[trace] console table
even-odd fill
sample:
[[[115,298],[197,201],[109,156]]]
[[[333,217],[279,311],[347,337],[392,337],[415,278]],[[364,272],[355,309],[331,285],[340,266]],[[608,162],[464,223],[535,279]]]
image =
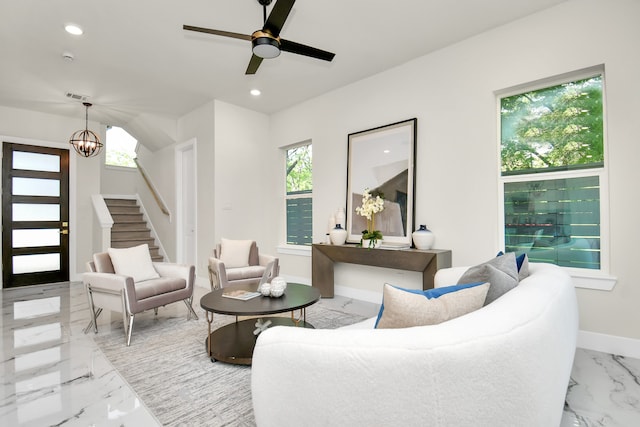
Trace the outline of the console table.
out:
[[[329,298],[334,297],[334,263],[338,262],[373,266],[420,272],[423,274],[423,290],[430,289],[434,287],[434,275],[438,269],[451,267],[452,255],[450,250],[386,249],[379,248],[375,249],[362,248],[355,245],[344,245],[312,244],[312,285],[318,288],[322,297]]]

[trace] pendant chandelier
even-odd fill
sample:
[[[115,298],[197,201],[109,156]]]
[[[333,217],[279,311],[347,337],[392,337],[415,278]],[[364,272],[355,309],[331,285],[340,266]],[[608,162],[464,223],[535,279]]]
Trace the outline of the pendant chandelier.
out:
[[[91,157],[99,154],[103,146],[98,136],[92,131],[88,129],[88,108],[93,104],[85,102],[82,104],[86,107],[85,122],[85,129],[74,132],[70,138],[69,142],[74,148],[76,152],[84,157]]]

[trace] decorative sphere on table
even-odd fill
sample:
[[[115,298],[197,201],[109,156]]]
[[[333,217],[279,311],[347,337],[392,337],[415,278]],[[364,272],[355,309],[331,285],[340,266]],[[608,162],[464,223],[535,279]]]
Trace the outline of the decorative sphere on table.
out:
[[[285,290],[287,286],[287,282],[286,281],[283,277],[277,276],[272,279],[270,286],[270,295],[273,297],[279,297],[283,295]]]
[[[271,291],[271,287],[270,283],[265,283],[261,284],[258,290],[263,296],[270,296]]]

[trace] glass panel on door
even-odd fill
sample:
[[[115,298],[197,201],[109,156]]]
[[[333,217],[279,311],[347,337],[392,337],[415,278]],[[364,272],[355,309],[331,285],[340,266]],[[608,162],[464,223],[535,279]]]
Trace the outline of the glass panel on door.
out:
[[[43,196],[60,197],[60,181],[55,179],[26,178],[14,177],[13,180],[13,195],[36,196]]]
[[[60,270],[60,253],[48,253],[46,254],[22,255],[13,256],[13,274],[19,274],[39,272]]]
[[[54,229],[13,229],[13,248],[35,247],[40,246],[60,246],[60,230],[56,228]]]
[[[60,204],[40,204],[18,203],[14,203],[12,206],[13,221],[60,221]]]
[[[44,171],[53,172],[60,172],[60,156],[47,154],[29,152],[13,151],[13,169],[20,170]]]

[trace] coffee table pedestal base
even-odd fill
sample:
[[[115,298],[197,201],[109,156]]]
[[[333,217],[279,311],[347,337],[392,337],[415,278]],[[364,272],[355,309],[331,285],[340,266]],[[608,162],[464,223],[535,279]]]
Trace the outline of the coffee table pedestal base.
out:
[[[251,365],[253,352],[256,342],[258,336],[253,334],[258,317],[229,324],[217,329],[212,332],[205,342],[205,350],[208,351],[209,347],[209,340],[211,340],[211,351],[210,355],[212,362],[217,361],[221,361],[233,364],[246,365]],[[311,324],[302,320],[296,322],[289,317],[265,317],[261,319],[265,322],[272,321],[269,327],[278,326],[283,326],[313,328]]]

